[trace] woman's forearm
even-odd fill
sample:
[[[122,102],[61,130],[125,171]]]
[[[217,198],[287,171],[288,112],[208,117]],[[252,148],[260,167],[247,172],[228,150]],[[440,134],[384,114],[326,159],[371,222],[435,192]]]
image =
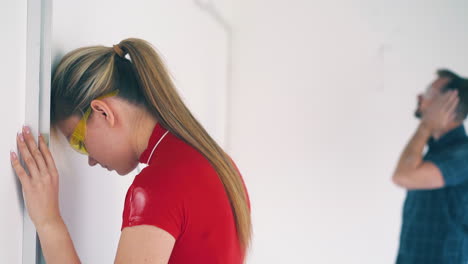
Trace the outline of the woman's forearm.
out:
[[[62,264],[64,263],[77,264],[81,263],[78,256],[76,252],[72,241],[70,235],[66,226],[62,219],[60,219],[52,223],[49,223],[37,228],[37,230],[43,253],[45,259],[47,264]]]

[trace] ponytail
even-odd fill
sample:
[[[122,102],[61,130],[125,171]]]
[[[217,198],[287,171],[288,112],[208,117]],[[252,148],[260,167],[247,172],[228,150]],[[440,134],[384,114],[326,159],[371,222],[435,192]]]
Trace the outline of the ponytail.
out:
[[[119,47],[124,53],[128,53],[133,64],[139,86],[148,106],[149,110],[155,115],[161,125],[185,142],[196,149],[209,161],[216,171],[221,181],[228,196],[233,214],[235,219],[238,237],[244,255],[250,244],[252,230],[251,226],[250,205],[245,187],[239,172],[230,158],[207,132],[191,113],[185,105],[177,92],[168,72],[159,56],[151,44],[143,40],[134,38],[128,38],[119,43]]]

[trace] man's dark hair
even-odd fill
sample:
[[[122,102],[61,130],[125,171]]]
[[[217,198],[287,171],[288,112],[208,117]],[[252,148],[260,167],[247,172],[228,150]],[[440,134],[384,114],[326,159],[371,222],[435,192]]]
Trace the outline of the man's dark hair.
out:
[[[441,69],[437,71],[438,76],[442,78],[450,78],[451,80],[446,86],[442,88],[442,93],[451,90],[458,90],[459,103],[456,110],[457,114],[457,120],[462,121],[467,117],[468,113],[468,79],[460,77],[455,73],[447,69]]]

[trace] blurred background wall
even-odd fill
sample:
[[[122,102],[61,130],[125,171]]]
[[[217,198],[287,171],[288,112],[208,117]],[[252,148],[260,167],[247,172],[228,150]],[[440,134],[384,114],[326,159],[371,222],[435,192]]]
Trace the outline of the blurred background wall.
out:
[[[233,87],[230,99],[230,151],[245,175],[251,196],[254,224],[254,241],[249,263],[353,263],[357,264],[394,263],[398,245],[404,191],[393,185],[390,179],[399,154],[415,130],[418,121],[412,116],[416,106],[416,95],[424,90],[435,77],[435,71],[441,67],[447,67],[464,76],[468,76],[468,37],[466,31],[468,3],[462,0],[396,1],[371,0],[291,1],[237,0],[230,3],[234,35],[233,40]],[[230,5],[221,1],[220,7]]]

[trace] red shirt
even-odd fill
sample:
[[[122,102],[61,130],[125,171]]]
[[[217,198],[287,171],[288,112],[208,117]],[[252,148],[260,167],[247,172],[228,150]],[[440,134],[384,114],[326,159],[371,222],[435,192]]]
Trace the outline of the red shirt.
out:
[[[243,262],[234,219],[229,200],[222,183],[216,172],[206,158],[195,149],[178,138],[170,132],[163,136],[168,131],[157,123],[152,133],[147,148],[139,158],[140,162],[148,164],[135,178],[126,195],[123,217],[122,229],[129,226],[144,225],[153,225],[166,231],[174,237],[176,241],[169,262],[171,264],[188,263],[215,264],[238,264]],[[147,163],[153,149],[159,140],[160,142]]]

